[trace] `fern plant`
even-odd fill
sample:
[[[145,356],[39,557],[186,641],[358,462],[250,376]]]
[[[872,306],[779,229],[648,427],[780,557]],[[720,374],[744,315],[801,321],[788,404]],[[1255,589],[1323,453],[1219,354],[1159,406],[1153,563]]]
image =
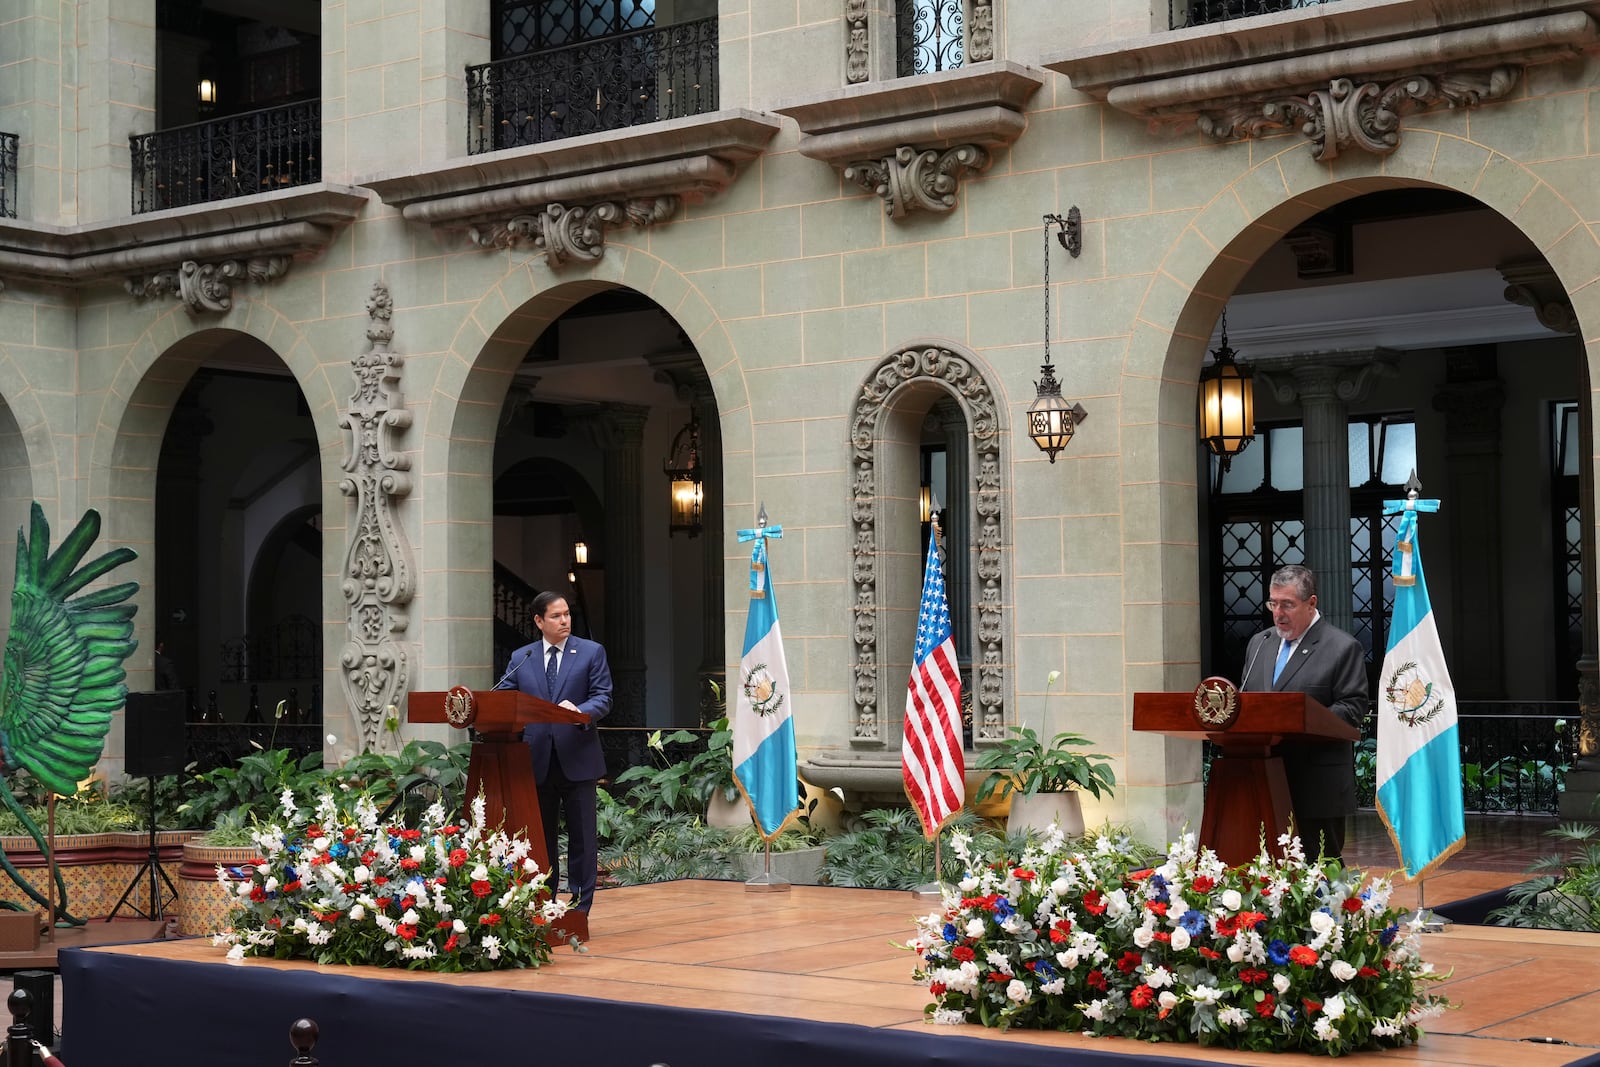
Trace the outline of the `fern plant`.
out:
[[[1559,853],[1541,858],[1529,868],[1531,878],[1507,890],[1507,904],[1490,912],[1486,918],[1491,924],[1510,927],[1555,929],[1573,931],[1600,931],[1600,841],[1594,841],[1598,829],[1594,825],[1567,823],[1547,831],[1545,835],[1571,846]]]

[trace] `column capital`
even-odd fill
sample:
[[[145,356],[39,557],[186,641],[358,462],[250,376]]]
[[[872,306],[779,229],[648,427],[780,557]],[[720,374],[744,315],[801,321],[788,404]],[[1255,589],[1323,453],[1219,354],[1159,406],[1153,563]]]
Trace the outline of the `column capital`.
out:
[[[1378,378],[1395,376],[1400,353],[1389,349],[1374,349],[1299,353],[1251,360],[1250,364],[1279,402],[1301,404],[1336,401],[1347,404],[1365,399]]]
[[[598,446],[607,451],[637,450],[642,445],[644,428],[651,408],[645,406],[615,403],[609,403],[585,421],[585,426],[592,434]]]

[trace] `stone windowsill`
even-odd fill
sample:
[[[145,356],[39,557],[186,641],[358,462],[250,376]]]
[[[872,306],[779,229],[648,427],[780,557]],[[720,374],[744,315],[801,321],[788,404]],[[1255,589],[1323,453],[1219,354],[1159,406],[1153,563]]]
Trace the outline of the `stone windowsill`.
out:
[[[450,160],[443,163],[364,179],[359,183],[375,191],[386,204],[400,208],[405,219],[443,228],[465,228],[482,221],[528,211],[553,203],[572,203],[672,196],[694,203],[719,192],[732,182],[739,164],[760,154],[781,126],[771,115],[743,109],[731,109]]]
[[[798,150],[808,157],[839,165],[893,153],[901,145],[914,145],[920,149],[946,149],[967,143],[989,148],[1011,145],[1025,128],[1024,106],[1043,84],[1046,76],[1041,70],[998,59],[934,74],[856,85],[779,106],[773,110],[794,119],[802,131]]]
[[[1043,66],[1069,77],[1074,88],[1133,115],[1157,118],[1180,118],[1277,95],[1327,87],[1331,79],[1382,80],[1415,74],[1546,62],[1571,56],[1600,44],[1591,0],[1480,0],[1468,6],[1457,0],[1340,0],[1329,4],[1105,43],[1046,56]]]
[[[299,257],[318,253],[330,243],[339,227],[358,217],[370,196],[364,190],[325,183],[315,184],[70,227],[0,219],[0,278],[25,278],[59,284],[79,285],[110,281],[176,267],[186,261],[245,260],[266,257]]]

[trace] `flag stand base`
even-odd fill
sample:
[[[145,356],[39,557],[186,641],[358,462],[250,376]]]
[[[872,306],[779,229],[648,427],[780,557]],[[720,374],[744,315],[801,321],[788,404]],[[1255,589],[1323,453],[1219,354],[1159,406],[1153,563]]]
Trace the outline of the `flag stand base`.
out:
[[[774,875],[769,872],[765,872],[751,878],[745,882],[745,892],[789,892],[792,887],[791,883],[780,876]]]
[[[943,888],[938,882],[931,882],[913,888],[911,892],[918,900],[938,902],[943,900]]]

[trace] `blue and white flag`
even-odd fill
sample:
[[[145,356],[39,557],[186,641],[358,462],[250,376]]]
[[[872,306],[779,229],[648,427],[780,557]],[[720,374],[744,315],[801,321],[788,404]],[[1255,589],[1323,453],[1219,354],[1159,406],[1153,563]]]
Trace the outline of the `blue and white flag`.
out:
[[[1389,831],[1408,880],[1425,876],[1464,846],[1465,833],[1456,702],[1425,583],[1417,534],[1417,514],[1438,511],[1438,501],[1417,501],[1414,491],[1406,501],[1385,501],[1385,514],[1401,514],[1393,561],[1394,604],[1379,689],[1376,772],[1378,810]]]
[[[780,526],[766,524],[764,508],[757,529],[737,532],[741,542],[754,540],[751,565],[751,593],[732,724],[732,756],[735,780],[749,803],[763,837],[774,837],[798,806],[796,743],[792,718],[793,706],[775,599],[767,561],[766,540],[783,536]]]

